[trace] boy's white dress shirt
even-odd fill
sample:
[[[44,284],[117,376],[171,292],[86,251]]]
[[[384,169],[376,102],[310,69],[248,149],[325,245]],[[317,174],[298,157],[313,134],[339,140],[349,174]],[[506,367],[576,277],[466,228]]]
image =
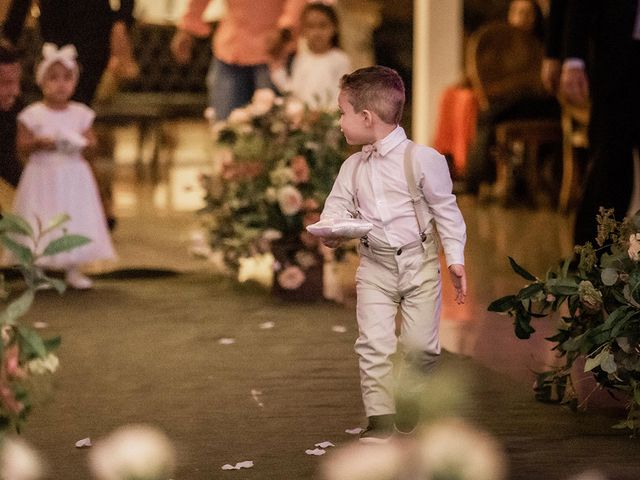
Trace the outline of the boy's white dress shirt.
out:
[[[396,248],[412,243],[418,239],[419,230],[404,171],[404,156],[408,141],[404,129],[398,126],[389,135],[373,144],[375,151],[368,160],[363,152],[358,152],[350,156],[343,164],[325,204],[321,218],[346,218],[354,208],[354,169],[358,168],[356,181],[359,211],[362,218],[374,225],[367,238],[374,244],[388,245]],[[464,263],[464,248],[466,240],[466,227],[452,191],[452,183],[445,157],[434,149],[416,144],[414,165],[419,165],[415,175],[429,207],[425,224],[434,219],[444,249],[447,265]]]

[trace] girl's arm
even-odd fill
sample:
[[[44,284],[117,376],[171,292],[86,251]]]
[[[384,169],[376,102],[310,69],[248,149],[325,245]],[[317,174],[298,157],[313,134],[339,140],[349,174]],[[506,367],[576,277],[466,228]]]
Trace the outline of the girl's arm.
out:
[[[22,162],[26,164],[29,156],[33,153],[42,150],[56,150],[56,144],[55,139],[48,137],[37,136],[22,123],[18,121],[17,129],[16,146],[18,154]]]
[[[97,139],[94,129],[90,127],[90,128],[83,133],[83,135],[87,141],[87,145],[83,148],[82,153],[88,157],[92,157],[96,153]]]

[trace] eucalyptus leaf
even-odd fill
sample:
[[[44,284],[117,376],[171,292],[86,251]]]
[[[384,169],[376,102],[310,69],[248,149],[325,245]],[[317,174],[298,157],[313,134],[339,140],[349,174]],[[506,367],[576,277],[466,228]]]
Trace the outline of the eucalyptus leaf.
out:
[[[488,311],[497,312],[503,313],[513,309],[518,302],[518,297],[514,295],[510,295],[498,299],[492,302],[488,307]]]
[[[60,346],[61,342],[61,338],[60,336],[56,336],[51,338],[43,340],[43,343],[47,352],[49,352],[55,350]]]
[[[85,236],[72,234],[66,234],[53,240],[48,244],[43,252],[43,256],[48,256],[53,255],[73,249],[87,244],[91,242],[91,240]]]
[[[599,366],[604,362],[606,358],[610,355],[612,356],[609,350],[605,348],[598,353],[595,357],[586,357],[585,362],[584,371],[586,372],[590,371]]]
[[[5,324],[14,325],[17,319],[23,316],[28,311],[32,304],[34,299],[34,291],[30,289],[24,292],[21,296],[11,302],[0,314],[0,324]]]
[[[613,268],[606,268],[601,271],[601,279],[604,285],[609,286],[614,285],[617,281],[619,277],[618,271]]]
[[[6,236],[2,235],[0,238],[0,242],[3,245],[16,256],[19,262],[23,265],[31,264],[34,258],[33,253],[29,248],[21,244]]]
[[[617,365],[613,354],[609,353],[602,361],[600,365],[603,371],[604,371],[608,373],[615,373],[617,370]]]
[[[33,238],[34,234],[31,225],[25,220],[21,217],[13,214],[3,212],[0,221],[0,233],[15,233],[25,235]]]
[[[23,326],[18,326],[18,335],[22,341],[20,342],[21,352],[28,358],[38,357],[43,358],[47,355],[47,350],[43,341],[36,331]]]
[[[528,299],[543,291],[544,289],[544,284],[536,282],[536,283],[531,284],[520,290],[517,297],[521,300]]]
[[[536,277],[527,271],[519,265],[517,263],[513,258],[509,256],[508,258],[510,262],[512,268],[517,274],[530,281],[536,281],[537,279]]]

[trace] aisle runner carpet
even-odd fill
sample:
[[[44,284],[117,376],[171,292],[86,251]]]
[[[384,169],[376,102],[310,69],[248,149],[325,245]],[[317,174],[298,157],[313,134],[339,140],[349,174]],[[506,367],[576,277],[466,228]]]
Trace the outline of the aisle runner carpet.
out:
[[[75,449],[76,441],[88,437],[95,440],[126,423],[148,423],[162,428],[175,443],[180,461],[175,480],[245,479],[312,480],[322,458],[304,454],[318,442],[329,441],[341,446],[355,438],[344,431],[363,424],[357,365],[352,346],[357,334],[353,310],[327,303],[287,305],[276,301],[259,289],[235,286],[227,280],[206,274],[167,275],[145,278],[121,274],[97,279],[94,291],[70,291],[61,297],[51,291],[40,294],[27,318],[28,322],[46,321],[45,336],[61,335],[60,366],[51,396],[44,405],[37,406],[22,434],[48,459],[51,479],[86,480],[90,478],[86,465],[87,449]],[[557,406],[536,403],[530,391],[466,358],[445,354],[443,365],[465,373],[470,387],[469,401],[462,413],[466,418],[496,435],[508,451],[513,479],[562,479],[596,465],[623,478],[636,478],[640,470],[637,440],[629,440],[624,433],[609,428],[613,419],[597,414],[574,414]],[[223,465],[253,460],[253,468],[237,472],[220,469]]]

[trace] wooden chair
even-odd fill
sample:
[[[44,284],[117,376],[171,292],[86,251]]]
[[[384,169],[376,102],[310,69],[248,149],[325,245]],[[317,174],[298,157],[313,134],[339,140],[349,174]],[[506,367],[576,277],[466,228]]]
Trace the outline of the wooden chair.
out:
[[[580,163],[576,150],[588,148],[588,127],[590,111],[590,105],[576,106],[560,98],[562,113],[561,117],[563,137],[563,174],[558,204],[558,208],[561,213],[568,213],[575,203],[580,193],[581,178],[586,166]]]
[[[524,97],[545,98],[545,92],[539,76],[543,57],[543,45],[534,37],[502,22],[488,24],[472,34],[467,47],[467,73],[477,98],[481,110],[489,110],[493,104],[513,102]],[[505,204],[513,199],[517,186],[516,177],[522,177],[527,187],[527,196],[534,202],[541,184],[538,163],[538,153],[542,145],[552,143],[560,145],[562,138],[562,131],[559,119],[536,118],[526,119],[504,120],[495,126],[496,140],[495,158],[496,162],[496,181],[492,193]]]

